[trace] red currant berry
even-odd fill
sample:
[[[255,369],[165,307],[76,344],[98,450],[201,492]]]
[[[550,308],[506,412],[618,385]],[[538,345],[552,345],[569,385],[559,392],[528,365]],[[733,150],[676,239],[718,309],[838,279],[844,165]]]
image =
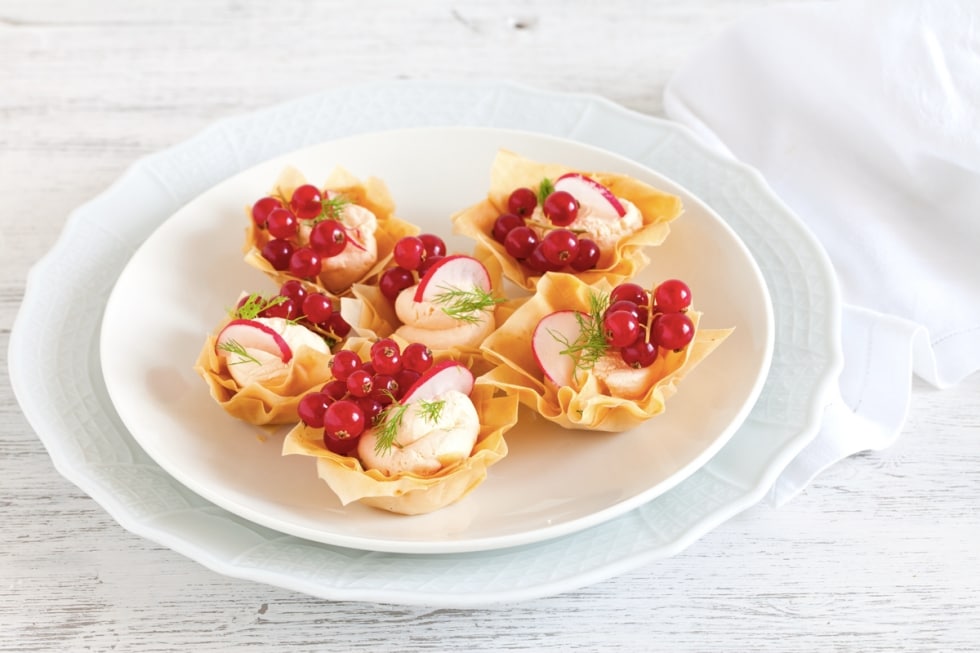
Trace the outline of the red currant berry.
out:
[[[376,342],[371,346],[370,353],[371,361],[375,369],[379,374],[388,375],[395,375],[402,367],[402,355],[398,343],[394,340],[390,338],[385,338]]]
[[[434,266],[436,263],[444,258],[444,256],[434,256],[426,255],[426,257],[421,264],[417,270],[419,277],[424,276],[430,268]]]
[[[657,359],[658,351],[657,346],[644,338],[640,338],[635,342],[621,349],[621,357],[626,364],[634,368],[642,368],[650,366]]]
[[[330,362],[331,371],[335,379],[344,383],[349,378],[350,374],[362,367],[362,363],[359,357],[355,352],[348,350],[341,350],[334,355]]]
[[[345,399],[334,402],[327,409],[324,415],[323,426],[326,435],[334,439],[341,439],[356,438],[363,433],[365,426],[365,415],[360,406],[354,401]]]
[[[279,239],[271,239],[261,249],[261,254],[270,264],[276,271],[286,271],[289,267],[291,258],[294,252],[292,244],[285,240]]]
[[[349,393],[355,397],[360,397],[369,396],[372,392],[374,386],[372,376],[369,372],[362,368],[351,372],[346,381]]]
[[[348,395],[346,382],[338,379],[334,379],[325,384],[321,389],[321,393],[328,399],[329,403],[345,398]]]
[[[318,326],[339,339],[345,338],[350,332],[352,328],[350,324],[346,321],[340,313],[335,311],[327,320],[325,323],[318,324]]]
[[[642,323],[640,320],[640,314],[639,307],[634,303],[624,300],[617,300],[619,301],[612,302],[605,311],[605,315],[608,315],[614,312],[628,312],[636,318],[638,322]]]
[[[670,279],[659,284],[654,291],[654,301],[657,310],[663,313],[681,312],[690,306],[692,298],[690,288],[683,281],[676,279]]]
[[[663,313],[653,319],[650,336],[651,340],[659,346],[674,351],[681,350],[690,343],[694,336],[695,329],[692,320],[684,313]]]
[[[515,190],[509,195],[507,203],[509,212],[522,217],[530,216],[537,206],[538,202],[536,193],[530,188],[523,187]]]
[[[385,407],[382,403],[373,397],[361,397],[356,399],[356,402],[364,414],[367,426],[372,426],[376,425],[378,419]]]
[[[547,260],[542,251],[542,246],[540,243],[523,262],[533,271],[542,274],[549,272],[558,272],[563,266],[554,264]]]
[[[426,233],[418,236],[424,245],[427,257],[444,256],[447,254],[447,248],[445,242],[438,236]]]
[[[417,343],[408,344],[402,353],[402,362],[403,368],[420,373],[424,372],[430,368],[434,361],[433,353],[429,347],[423,343]]]
[[[267,229],[274,238],[289,239],[293,238],[297,234],[299,226],[299,222],[297,218],[286,209],[278,208],[270,212],[267,219]]]
[[[623,283],[611,289],[610,298],[610,302],[614,303],[621,300],[631,302],[637,305],[646,305],[649,300],[646,290],[640,285],[633,283]]]
[[[393,250],[393,257],[396,264],[408,270],[416,270],[420,266],[426,255],[426,248],[424,243],[419,237],[411,236],[407,236],[398,240],[395,244]]]
[[[307,278],[313,278],[319,275],[322,267],[320,256],[309,247],[304,246],[296,249],[290,258],[289,265],[289,273],[296,277]]]
[[[377,374],[372,378],[373,388],[370,396],[386,406],[391,404],[398,393],[399,389],[399,385],[397,381],[393,376],[384,374]]]
[[[569,193],[565,191],[555,191],[548,196],[545,200],[542,208],[545,215],[555,226],[566,226],[572,223],[577,217],[579,209],[579,202]]]
[[[324,416],[329,406],[333,401],[324,394],[320,392],[312,392],[302,397],[297,406],[297,412],[301,421],[309,427],[314,428],[322,428],[324,423]]]
[[[578,253],[579,248],[578,239],[574,233],[565,229],[556,229],[546,234],[541,242],[540,248],[545,259],[555,266],[564,267],[574,260]]]
[[[504,246],[507,253],[514,258],[520,260],[528,258],[537,246],[539,242],[539,238],[534,230],[526,226],[520,226],[511,230],[504,239]]]
[[[625,347],[634,343],[639,338],[641,331],[639,323],[636,318],[631,312],[623,311],[615,311],[606,314],[603,320],[603,332],[607,343],[614,347]]]
[[[279,290],[279,294],[293,300],[297,306],[302,306],[304,301],[308,294],[308,292],[302,282],[298,280],[292,279],[283,283]]]
[[[272,197],[264,197],[255,202],[252,208],[252,218],[255,224],[260,228],[266,227],[269,214],[274,210],[282,208],[282,204],[279,199]]]
[[[333,307],[332,302],[329,297],[321,293],[315,293],[307,295],[302,305],[302,310],[307,320],[315,324],[325,322],[330,318],[333,313]]]
[[[382,274],[379,280],[379,288],[382,294],[390,301],[394,302],[401,291],[414,285],[415,281],[414,276],[411,271],[399,266],[387,269]]]
[[[398,390],[395,394],[395,399],[400,400],[404,395],[421,377],[421,373],[412,369],[405,367],[395,375],[395,380],[398,386]]]
[[[333,453],[343,456],[356,456],[356,450],[358,446],[360,437],[351,437],[339,438],[331,437],[325,430],[323,440],[324,446]]]
[[[290,320],[297,318],[298,311],[296,303],[290,298],[284,298],[283,300],[262,310],[257,316],[267,318],[280,318]]]
[[[301,219],[312,219],[320,215],[322,208],[322,197],[319,189],[312,185],[306,184],[296,188],[290,200],[290,208],[295,215]]]
[[[593,240],[586,238],[579,238],[579,250],[577,255],[570,265],[573,270],[581,272],[595,268],[598,263],[601,253],[598,244]]]
[[[491,233],[492,237],[499,243],[503,243],[508,233],[512,230],[518,227],[524,226],[525,222],[523,218],[517,215],[509,213],[499,215],[494,222]]]
[[[638,321],[642,325],[648,325],[650,321],[650,316],[649,307],[646,305],[636,306],[636,313]]]
[[[312,228],[309,238],[310,247],[318,254],[323,257],[328,258],[336,256],[344,250],[348,241],[347,234],[342,224],[333,220],[325,220],[318,223]]]

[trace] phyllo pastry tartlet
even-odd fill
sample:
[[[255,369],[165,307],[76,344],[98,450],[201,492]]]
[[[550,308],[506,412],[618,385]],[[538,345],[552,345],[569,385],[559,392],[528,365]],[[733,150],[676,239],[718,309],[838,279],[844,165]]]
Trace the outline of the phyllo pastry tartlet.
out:
[[[301,397],[331,379],[330,364],[333,348],[338,348],[350,332],[350,326],[342,316],[336,299],[309,289],[296,280],[284,283],[278,294],[267,297],[255,293],[244,295],[226,318],[206,339],[194,368],[208,384],[212,397],[231,415],[255,425],[290,424],[299,421],[297,407]]]
[[[419,514],[433,511],[460,500],[486,479],[487,469],[508,454],[504,434],[517,422],[518,400],[494,386],[478,382],[465,363],[446,358],[438,360],[426,346],[416,342],[401,348],[393,339],[366,341],[337,353],[333,365],[334,380],[303,398],[299,408],[301,422],[286,435],[282,454],[300,454],[315,457],[317,472],[345,506],[354,501],[399,514]]]
[[[585,172],[560,165],[535,162],[508,151],[499,151],[493,163],[487,198],[452,217],[456,232],[475,239],[499,260],[505,277],[527,290],[533,290],[536,281],[547,272],[569,272],[590,283],[603,278],[613,284],[631,278],[650,261],[643,249],[662,244],[669,232],[669,223],[683,212],[680,198],[625,175],[605,172]]]
[[[394,243],[403,236],[418,233],[417,227],[396,217],[394,203],[385,184],[379,179],[369,178],[363,183],[342,168],[335,169],[322,188],[306,182],[302,174],[293,168],[285,168],[270,194],[257,200],[248,210],[249,218],[244,247],[246,262],[281,283],[289,279],[298,279],[310,282],[335,295],[345,295],[354,283],[374,280],[390,259]]]
[[[515,303],[504,298],[502,289],[503,281],[499,264],[492,256],[480,259],[464,254],[447,254],[443,240],[430,234],[402,238],[395,246],[393,265],[382,272],[378,285],[356,284],[353,289],[354,296],[361,300],[359,316],[351,317],[360,334],[375,337],[392,337],[401,343],[417,342],[425,344],[435,351],[478,352],[480,346],[512,311]]]
[[[677,383],[725,339],[732,329],[700,329],[700,314],[691,307],[691,291],[681,280],[666,280],[650,291],[628,281],[614,287],[602,280],[590,286],[572,275],[548,273],[539,281],[535,295],[519,308],[483,345],[485,357],[498,364],[485,376],[485,380],[519,396],[521,402],[563,428],[620,432],[639,424],[664,411],[667,399],[677,391]]]

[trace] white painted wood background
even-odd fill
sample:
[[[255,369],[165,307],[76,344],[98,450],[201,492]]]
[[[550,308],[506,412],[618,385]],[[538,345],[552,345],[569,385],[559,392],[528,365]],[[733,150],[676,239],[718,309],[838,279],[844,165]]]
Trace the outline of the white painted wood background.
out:
[[[980,374],[944,393],[916,385],[906,430],[894,448],[851,458],[823,475],[797,499],[778,511],[759,505],[719,528],[678,556],[572,593],[490,610],[436,610],[326,601],[250,582],[229,579],[123,530],[96,503],[60,476],[20,412],[5,374],[0,380],[0,651],[107,651],[303,650],[980,651]],[[6,366],[7,341],[29,267],[52,246],[68,213],[110,184],[135,158],[183,140],[219,119],[324,89],[372,79],[505,79],[553,90],[597,93],[635,110],[660,115],[662,87],[671,72],[704,40],[771,1],[519,0],[355,3],[283,1],[0,0],[0,356]]]

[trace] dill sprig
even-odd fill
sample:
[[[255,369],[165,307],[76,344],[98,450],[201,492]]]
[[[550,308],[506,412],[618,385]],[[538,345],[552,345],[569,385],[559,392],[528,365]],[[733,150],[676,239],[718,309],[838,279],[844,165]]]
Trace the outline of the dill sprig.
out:
[[[335,221],[339,223],[345,234],[348,242],[358,249],[366,252],[366,247],[354,237],[355,228],[354,230],[342,221],[344,208],[353,203],[350,199],[340,195],[335,195],[334,197],[322,200],[322,206],[321,213],[314,218],[301,221],[306,225],[311,228],[322,222],[329,220]]]
[[[408,406],[407,404],[392,403],[379,416],[379,425],[377,429],[375,447],[375,453],[379,455],[387,453],[395,443],[395,439],[403,421],[404,415]]]
[[[323,198],[321,201],[322,209],[320,214],[314,218],[304,221],[307,225],[312,226],[321,221],[328,219],[339,220],[345,207],[353,201],[341,195],[337,194],[329,198]],[[282,206],[289,209],[290,203],[281,187],[276,187],[270,196],[279,200]],[[329,191],[323,191],[324,196]]]
[[[349,199],[339,194],[331,198],[325,199],[322,200],[323,212],[324,215],[332,219],[339,219],[345,207],[353,202]]]
[[[234,318],[252,320],[259,316],[263,311],[269,308],[280,304],[288,299],[285,296],[279,295],[269,298],[263,298],[259,293],[252,293],[247,297],[246,301],[235,309],[229,311]]]
[[[393,447],[399,430],[404,420],[405,413],[411,404],[401,404],[396,402],[391,404],[379,417],[380,426],[377,428],[375,448],[375,453],[379,455],[385,454]],[[445,400],[420,400],[417,413],[429,423],[434,424],[438,422],[445,404]]]
[[[590,292],[589,301],[589,315],[576,312],[576,317],[580,331],[579,335],[572,343],[563,335],[549,330],[549,334],[565,347],[559,354],[573,357],[576,363],[576,368],[584,371],[592,368],[596,362],[607,350],[609,346],[606,340],[602,325],[604,313],[609,304],[608,294]]]
[[[428,422],[432,424],[436,424],[440,418],[446,403],[447,402],[443,399],[429,401],[427,400],[423,400],[419,402],[419,414]]]
[[[339,221],[346,206],[352,203],[351,200],[341,195],[336,195],[333,197],[321,200],[322,208],[320,214],[313,218],[303,222],[311,227],[326,220],[334,220]]]
[[[537,189],[537,193],[539,205],[542,205],[547,197],[555,191],[554,184],[549,178],[543,178]]]
[[[237,341],[232,339],[218,345],[218,349],[239,356],[239,360],[227,362],[229,365],[233,365],[245,363],[252,363],[261,365],[260,361],[247,352],[246,348]]]
[[[469,290],[464,290],[447,286],[440,286],[444,291],[433,297],[433,302],[440,305],[441,310],[451,318],[468,323],[476,323],[480,321],[478,313],[507,300],[494,297],[490,292],[475,286]]]

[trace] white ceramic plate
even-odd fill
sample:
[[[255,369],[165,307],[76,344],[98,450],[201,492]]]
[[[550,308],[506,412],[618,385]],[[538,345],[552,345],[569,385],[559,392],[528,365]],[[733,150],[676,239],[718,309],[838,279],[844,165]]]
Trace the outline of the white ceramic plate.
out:
[[[188,141],[135,163],[116,184],[72,213],[57,244],[29,275],[25,298],[11,334],[8,363],[13,387],[24,413],[49,452],[57,469],[105,508],[122,526],[225,574],[280,586],[330,599],[458,607],[524,600],[578,588],[678,552],[734,515],[759,501],[782,469],[813,437],[842,363],[839,342],[839,297],[827,257],[805,227],[778,201],[755,171],[711,152],[687,130],[669,122],[640,115],[595,96],[548,93],[508,84],[400,82],[341,88],[221,122]],[[482,552],[418,555],[372,552],[316,543],[255,524],[205,500],[162,470],[137,444],[118,417],[104,385],[99,358],[100,312],[129,257],[170,215],[209,188],[258,163],[305,146],[367,132],[450,125],[525,129],[602,147],[668,175],[702,198],[736,231],[762,269],[771,297],[776,331],[772,362],[763,390],[742,427],[710,461],[673,489],[621,516],[576,533],[528,545]]]
[[[103,375],[116,409],[131,434],[163,469],[207,500],[256,523],[311,540],[362,549],[408,553],[438,553],[481,550],[525,544],[573,532],[613,518],[670,489],[706,462],[736,432],[758,395],[770,362],[773,339],[771,307],[761,272],[735,233],[703,203],[669,180],[621,157],[575,142],[530,133],[484,128],[433,128],[360,135],[293,152],[234,176],[185,205],[142,245],[120,276],[104,314],[101,347]],[[650,253],[654,263],[643,275],[648,284],[674,276],[685,280],[693,290],[704,327],[735,327],[734,335],[685,379],[663,415],[629,432],[616,435],[568,431],[522,411],[520,424],[506,435],[511,453],[491,470],[487,481],[461,502],[431,514],[408,518],[354,504],[344,507],[316,475],[314,458],[281,455],[283,429],[274,437],[228,416],[213,403],[202,380],[191,369],[207,333],[216,327],[240,293],[276,288],[242,262],[241,241],[246,216],[242,208],[267,193],[283,166],[293,165],[320,182],[339,164],[363,179],[370,174],[386,181],[395,199],[399,216],[447,239],[452,251],[472,252],[474,241],[451,236],[450,215],[485,198],[493,156],[502,147],[540,161],[559,162],[579,169],[623,172],[683,198],[685,210],[665,244]]]

